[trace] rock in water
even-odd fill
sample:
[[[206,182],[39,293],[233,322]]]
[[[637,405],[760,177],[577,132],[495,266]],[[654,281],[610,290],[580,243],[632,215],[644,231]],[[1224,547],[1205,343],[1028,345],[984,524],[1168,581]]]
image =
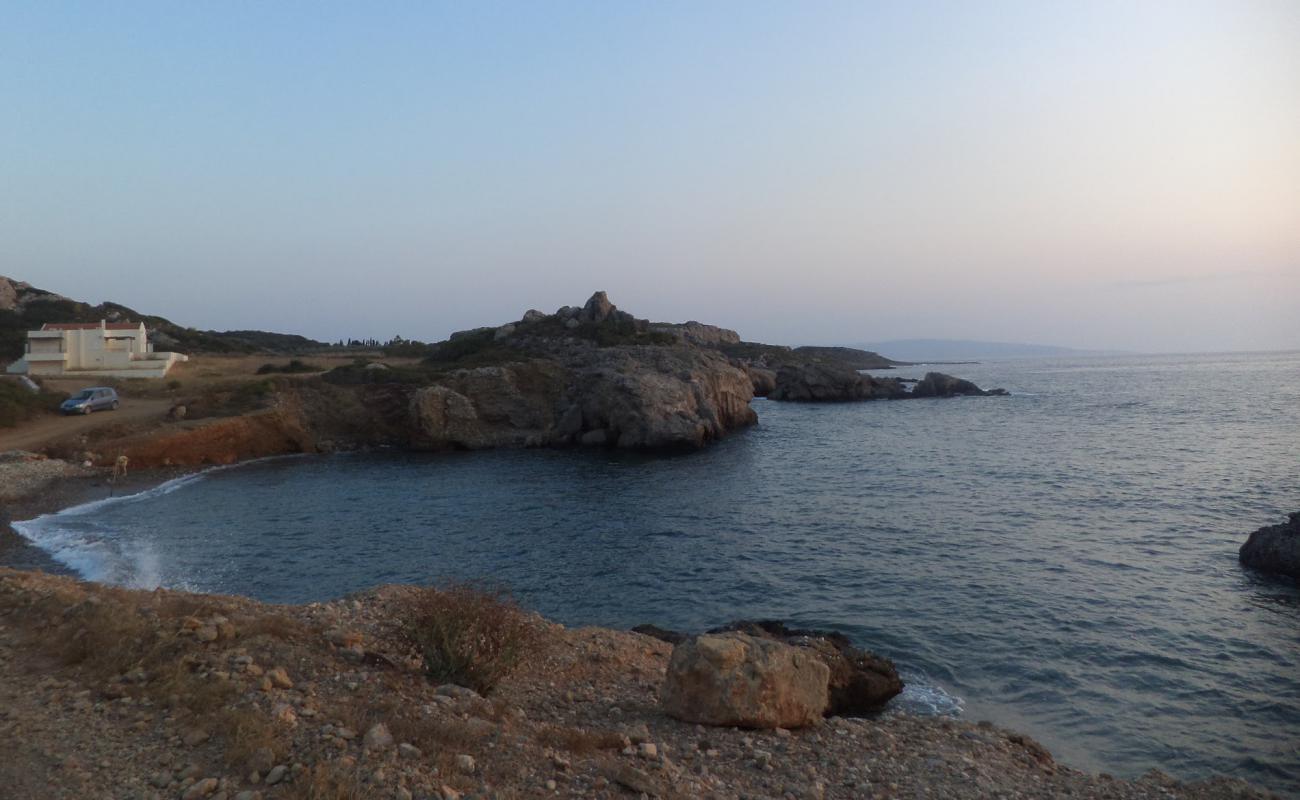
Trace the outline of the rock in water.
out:
[[[755,728],[794,728],[812,724],[821,718],[827,703],[830,669],[809,652],[769,639],[732,632],[720,634],[706,634],[678,644],[673,650],[661,695],[666,714],[683,721],[713,725]]]
[[[907,396],[901,383],[895,379],[877,379],[864,375],[848,367],[811,362],[802,364],[782,366],[776,373],[774,383],[767,396],[773,400],[803,402],[840,402],[860,400],[901,398]]]
[[[937,372],[928,372],[914,387],[911,396],[919,398],[928,397],[951,397],[959,395],[970,396],[1003,395],[1008,393],[1002,389],[996,389],[988,391],[982,390],[973,382]]]
[[[1253,532],[1239,550],[1239,559],[1242,564],[1264,572],[1289,576],[1300,581],[1300,512],[1290,513],[1288,523],[1263,527]]]

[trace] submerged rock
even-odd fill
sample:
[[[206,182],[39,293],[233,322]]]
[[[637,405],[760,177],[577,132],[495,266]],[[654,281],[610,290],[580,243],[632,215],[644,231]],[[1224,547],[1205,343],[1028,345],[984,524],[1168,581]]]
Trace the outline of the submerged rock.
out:
[[[1242,564],[1264,572],[1289,576],[1300,580],[1300,512],[1290,513],[1288,522],[1276,525],[1263,527],[1253,532],[1239,550],[1239,559]]]
[[[821,716],[826,704],[829,670],[826,665],[806,651],[769,639],[732,632],[720,634],[706,634],[678,644],[674,649],[669,662],[661,695],[665,712],[676,719],[701,724],[755,728],[794,728],[814,724]]]

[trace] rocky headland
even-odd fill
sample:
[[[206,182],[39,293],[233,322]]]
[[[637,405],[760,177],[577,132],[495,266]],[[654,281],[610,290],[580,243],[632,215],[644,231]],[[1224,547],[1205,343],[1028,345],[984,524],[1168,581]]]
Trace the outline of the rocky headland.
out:
[[[272,364],[263,376],[216,393],[194,394],[181,387],[169,392],[171,411],[147,424],[124,424],[48,442],[40,452],[77,464],[110,465],[123,455],[137,468],[202,466],[273,455],[377,447],[442,450],[512,447],[605,447],[657,451],[696,449],[756,423],[755,395],[783,401],[820,402],[986,394],[970,383],[932,372],[909,392],[908,381],[864,375],[860,370],[890,368],[898,364],[869,351],[829,347],[790,348],[742,341],[737,332],[700,322],[664,323],[637,318],[613,305],[604,292],[594,293],[583,306],[566,306],[550,314],[531,309],[509,323],[457,332],[439,344],[404,346],[404,352],[421,354],[419,361],[364,357],[327,371],[300,376]],[[26,316],[79,306],[63,298],[22,287]],[[191,335],[163,327],[184,340]],[[123,387],[127,398],[140,387]]]

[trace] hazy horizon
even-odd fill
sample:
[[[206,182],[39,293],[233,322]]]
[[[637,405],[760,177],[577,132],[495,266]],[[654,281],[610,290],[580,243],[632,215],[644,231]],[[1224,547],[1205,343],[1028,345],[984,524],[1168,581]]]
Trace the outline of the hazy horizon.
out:
[[[597,288],[638,317],[718,323],[760,342],[827,344],[926,338],[1021,342],[1095,350],[1187,352],[1300,349],[1300,3],[1256,1],[1062,5],[1010,2],[986,4],[519,4],[242,7],[127,3],[110,6],[38,4],[8,9],[1,37],[0,273],[87,302],[111,300],[197,328],[274,330],[311,336],[440,339],[453,331],[581,302]]]

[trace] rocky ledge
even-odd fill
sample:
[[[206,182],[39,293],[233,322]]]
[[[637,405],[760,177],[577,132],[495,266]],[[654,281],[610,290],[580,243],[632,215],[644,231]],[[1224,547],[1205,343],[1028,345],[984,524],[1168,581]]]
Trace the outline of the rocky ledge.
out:
[[[1244,565],[1268,573],[1286,576],[1300,580],[1300,512],[1290,513],[1288,522],[1276,525],[1262,527],[1251,534],[1239,551],[1239,560]]]
[[[0,735],[7,744],[0,768],[4,796],[16,800],[93,797],[151,800],[264,800],[312,798],[380,798],[397,800],[505,797],[814,798],[911,797],[1264,798],[1244,783],[1224,778],[1185,784],[1153,770],[1136,781],[1089,775],[1060,764],[1034,740],[989,724],[900,714],[854,719],[806,712],[821,701],[830,670],[792,645],[739,632],[716,635],[723,641],[698,658],[652,637],[595,628],[567,629],[525,612],[441,604],[469,630],[490,635],[505,618],[527,637],[513,668],[483,690],[439,680],[408,634],[431,600],[448,596],[411,587],[387,587],[331,602],[297,606],[268,606],[243,598],[118,589],[41,574],[0,569]],[[683,722],[673,716],[673,662],[696,663],[703,658],[721,667],[714,677],[763,705],[773,679],[789,717],[771,717],[803,726],[744,728]]]
[[[937,372],[929,372],[909,390],[905,379],[869,376],[842,364],[814,362],[784,366],[775,372],[768,397],[772,400],[802,402],[842,402],[863,400],[1007,395],[1004,389],[982,390],[972,382]]]

